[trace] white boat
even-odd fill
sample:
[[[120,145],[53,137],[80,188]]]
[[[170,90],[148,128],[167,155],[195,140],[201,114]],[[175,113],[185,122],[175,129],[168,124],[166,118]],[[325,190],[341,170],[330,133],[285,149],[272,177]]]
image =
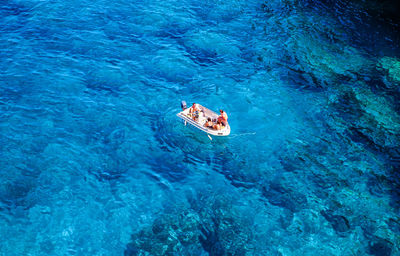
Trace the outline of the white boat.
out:
[[[230,134],[230,127],[228,123],[220,130],[216,130],[212,128],[206,127],[204,125],[209,117],[215,123],[219,115],[213,111],[197,103],[196,106],[199,110],[194,119],[192,113],[190,113],[191,107],[187,108],[185,100],[181,102],[182,111],[177,114],[178,117],[182,119],[185,125],[191,125],[210,135],[217,136],[226,136]]]

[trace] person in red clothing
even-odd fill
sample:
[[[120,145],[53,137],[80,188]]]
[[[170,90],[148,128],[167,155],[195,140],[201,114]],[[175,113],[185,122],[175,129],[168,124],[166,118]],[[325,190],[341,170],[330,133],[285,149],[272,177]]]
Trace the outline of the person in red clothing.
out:
[[[196,103],[193,103],[192,107],[189,109],[189,113],[191,114],[193,120],[197,121],[197,120],[199,116],[199,108],[198,108]]]
[[[218,117],[218,121],[219,121],[223,124],[221,125],[227,126],[228,122],[228,116],[225,111],[224,112],[221,108],[220,112],[220,116]]]

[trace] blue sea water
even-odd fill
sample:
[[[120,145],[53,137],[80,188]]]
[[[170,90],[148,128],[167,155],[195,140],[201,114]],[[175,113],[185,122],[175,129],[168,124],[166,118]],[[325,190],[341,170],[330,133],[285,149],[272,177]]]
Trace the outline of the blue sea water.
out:
[[[0,2],[0,235],[0,255],[378,255],[400,255],[400,104],[400,51],[399,26],[368,11],[366,2],[301,0],[243,1],[239,0],[127,1],[122,0],[40,1],[7,0]],[[210,140],[206,135],[183,126],[176,116],[182,100],[199,103],[215,110],[222,108],[227,111],[232,131],[229,137]]]

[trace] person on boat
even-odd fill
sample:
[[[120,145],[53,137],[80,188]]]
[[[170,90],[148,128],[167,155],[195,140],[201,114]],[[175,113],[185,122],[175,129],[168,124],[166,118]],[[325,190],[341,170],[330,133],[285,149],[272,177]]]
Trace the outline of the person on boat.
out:
[[[216,124],[213,125],[213,129],[215,130],[219,130],[223,129],[224,126],[223,125],[221,121],[219,119]]]
[[[213,122],[212,122],[210,117],[209,116],[206,123],[205,121],[204,127],[211,128],[213,128]]]
[[[197,104],[195,103],[193,103],[191,109],[190,107],[189,113],[194,113],[195,111],[199,111],[198,107],[197,109]]]
[[[189,110],[190,115],[191,113],[192,119],[196,121],[197,118],[198,120],[199,114],[199,108],[198,108],[196,103],[193,103],[192,107]]]
[[[228,122],[228,116],[225,111],[221,109],[220,112],[220,116],[218,118],[218,122],[219,120],[222,124],[222,125],[226,126]]]

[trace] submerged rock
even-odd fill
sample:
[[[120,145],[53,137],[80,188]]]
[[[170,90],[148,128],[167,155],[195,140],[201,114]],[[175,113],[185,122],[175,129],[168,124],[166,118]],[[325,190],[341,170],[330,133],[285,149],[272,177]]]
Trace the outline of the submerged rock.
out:
[[[389,242],[385,240],[381,239],[379,239],[379,240],[375,242],[371,242],[369,245],[369,253],[375,256],[390,256],[392,252],[392,247],[393,245]]]
[[[152,225],[145,228],[132,236],[132,242],[128,244],[125,253],[126,256],[137,255],[143,255],[140,253],[149,253],[152,255],[176,255],[174,254],[187,255],[191,250],[193,253],[201,251],[201,247],[198,241],[198,237],[200,234],[198,228],[200,220],[196,213],[187,210],[178,214],[178,213],[165,214],[155,219]]]
[[[389,57],[384,57],[379,61],[378,66],[378,68],[380,68],[386,71],[389,78],[393,80],[394,82],[399,83],[400,81],[400,60],[395,58]],[[400,88],[397,88],[398,91],[400,91]]]
[[[307,203],[307,199],[306,196],[298,192],[285,188],[282,184],[273,183],[268,186],[263,187],[262,192],[263,196],[265,196],[272,205],[279,206],[287,209],[292,212],[296,212],[304,208]]]
[[[251,248],[255,246],[252,242],[253,232],[247,216],[238,212],[243,210],[239,205],[235,206],[231,198],[224,198],[224,196],[216,195],[209,197],[201,196],[190,201],[190,209],[184,206],[169,210],[166,208],[164,213],[154,220],[152,225],[146,227],[132,235],[132,242],[127,245],[124,256],[143,255],[203,255],[207,253],[211,255],[250,255]]]
[[[395,153],[395,149],[400,146],[400,117],[387,99],[378,93],[374,93],[364,84],[360,82],[351,87],[343,86],[337,88],[340,90],[338,94],[331,103],[338,117],[337,121],[343,120],[343,124],[347,127],[346,132],[353,141],[361,143],[372,149],[389,154]]]
[[[350,224],[346,217],[339,215],[332,214],[330,211],[321,211],[322,216],[324,216],[327,221],[330,222],[333,228],[339,235],[343,235],[346,232],[350,230]]]
[[[379,126],[389,131],[392,131],[396,133],[400,133],[400,117],[393,108],[391,104],[382,96],[378,94],[373,92],[362,84],[358,83],[354,90],[355,96],[359,103],[363,111],[373,118],[377,122]]]
[[[358,0],[353,0],[353,2],[359,3],[361,2],[363,8],[364,8],[371,14],[376,18],[382,19],[393,19],[398,21],[399,23],[400,19],[400,2],[397,0],[366,0],[362,1]]]
[[[199,238],[200,242],[203,246],[204,250],[208,252],[210,256],[217,255],[223,255],[225,254],[225,250],[223,247],[215,230],[211,231],[205,228],[201,228],[202,234]]]
[[[364,54],[359,50],[350,46],[340,47],[339,44],[326,44],[325,42],[313,38],[308,35],[301,35],[301,34],[289,40],[289,44],[293,46],[294,49],[299,49],[294,53],[289,54],[296,56],[296,61],[298,64],[297,70],[310,74],[317,81],[322,85],[330,87],[337,79],[344,80],[342,79],[356,81],[358,73],[366,73],[373,68],[373,63],[362,55]]]

